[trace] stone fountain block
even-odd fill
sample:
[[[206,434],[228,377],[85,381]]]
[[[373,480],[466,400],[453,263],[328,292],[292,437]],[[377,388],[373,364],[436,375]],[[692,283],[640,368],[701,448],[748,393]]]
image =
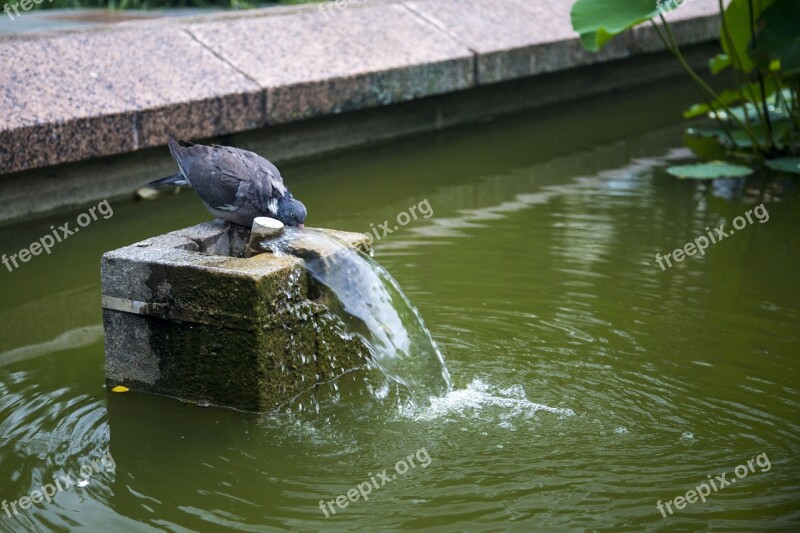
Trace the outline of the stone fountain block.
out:
[[[321,302],[320,291],[303,267],[303,260],[295,257],[280,258],[268,253],[246,257],[250,231],[216,220],[160,236],[103,254],[102,267],[103,318],[105,337],[106,383],[111,387],[122,385],[135,390],[252,411],[271,411],[279,408],[314,386],[337,379],[340,375],[365,366],[369,352],[359,337],[344,335],[340,321]],[[353,247],[368,251],[368,236],[323,229]]]

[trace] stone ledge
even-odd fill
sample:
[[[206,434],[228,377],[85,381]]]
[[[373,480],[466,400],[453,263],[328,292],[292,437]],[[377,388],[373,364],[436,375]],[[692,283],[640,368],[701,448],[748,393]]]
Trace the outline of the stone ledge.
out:
[[[318,5],[262,9],[239,13],[132,22],[86,30],[0,37],[0,105],[5,110],[0,121],[0,174],[131,152],[165,144],[168,134],[191,138],[207,138],[344,112],[387,105],[654,52],[662,48],[651,28],[643,27],[612,42],[598,55],[583,50],[569,23],[569,1],[540,3],[523,0],[377,0],[353,5],[327,16]],[[676,36],[683,45],[713,40],[719,31],[714,0],[693,0],[672,15]]]

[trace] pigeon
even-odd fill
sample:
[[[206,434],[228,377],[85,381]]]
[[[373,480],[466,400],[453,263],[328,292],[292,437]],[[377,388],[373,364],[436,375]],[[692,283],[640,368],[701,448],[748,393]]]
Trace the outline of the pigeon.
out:
[[[255,218],[264,216],[276,219],[288,226],[304,227],[307,211],[304,205],[293,197],[285,185],[278,169],[266,159],[252,152],[232,147],[216,145],[208,146],[175,139],[170,137],[168,143],[171,155],[178,165],[180,173],[151,182],[146,186],[153,187],[168,185],[189,185],[196,191],[209,211],[215,216],[241,226],[251,227]]]

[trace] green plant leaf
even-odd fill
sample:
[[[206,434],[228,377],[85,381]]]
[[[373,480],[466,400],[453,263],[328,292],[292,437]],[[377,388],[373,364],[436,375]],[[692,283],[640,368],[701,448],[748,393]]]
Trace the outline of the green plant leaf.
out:
[[[731,62],[730,57],[726,54],[722,53],[717,55],[709,60],[709,67],[712,73],[712,74],[716,75],[730,66]]]
[[[773,124],[772,123],[773,139],[778,148],[785,148],[791,131],[791,124],[785,121]],[[736,147],[741,149],[753,147],[753,140],[742,130],[737,129],[732,132],[733,139]],[[753,124],[751,128],[759,144],[763,146],[767,146],[769,137],[767,128],[765,124]]]
[[[712,111],[712,108],[706,104],[695,104],[683,112],[684,118],[692,118],[706,115]],[[738,91],[726,90],[719,93],[719,100],[724,104],[729,106],[741,100],[741,96]],[[718,105],[716,109],[720,110],[723,107]]]
[[[756,46],[751,52],[751,56],[757,64],[761,65],[768,69],[774,60],[779,60],[781,70],[785,73],[800,73],[800,0],[774,0],[771,6],[765,10],[759,20],[759,27],[764,28],[756,35]]]
[[[580,36],[581,41],[588,50],[597,51],[605,44],[615,36],[640,23],[648,20],[658,14],[657,0],[577,0],[571,9],[571,20],[573,28]]]
[[[719,94],[719,101],[728,106],[741,102],[748,102],[760,105],[763,99],[761,97],[761,84],[754,82],[742,85],[738,90],[730,89],[726,89]],[[741,106],[730,109],[733,113],[740,121],[744,122],[749,114],[750,122],[758,122],[758,115],[759,111],[750,106],[747,107],[747,113],[744,113],[744,107]],[[683,112],[683,118],[689,118],[698,117],[709,113],[713,110],[706,104],[695,104]],[[767,78],[764,82],[764,96],[768,103],[772,103],[770,97],[778,91],[778,86],[773,78]],[[722,105],[714,105],[714,109],[719,112],[722,117],[726,118]],[[769,117],[777,120],[778,116],[773,117],[771,113]],[[780,115],[780,111],[775,114]]]
[[[704,163],[671,166],[667,168],[667,172],[672,175],[682,179],[711,179],[741,177],[752,174],[753,170],[746,166],[733,164],[722,161],[712,161]]]
[[[766,166],[771,169],[777,171],[796,174],[800,174],[800,158],[779,158],[779,159],[766,160]]]
[[[750,2],[752,1],[753,11],[753,16],[756,20],[771,4],[774,0],[732,0],[725,11],[724,17],[729,39],[725,37],[724,27],[721,31],[721,43],[725,54],[731,57],[733,65],[746,73],[750,72],[754,66],[749,54],[749,50],[752,36],[751,31]]]
[[[710,107],[706,104],[694,104],[683,112],[683,118],[688,119],[707,115],[710,111]]]
[[[691,127],[686,130],[686,134],[693,136],[704,138],[725,138],[726,136],[725,132],[722,128],[712,127]]]
[[[761,84],[754,82],[740,86],[739,90],[726,89],[719,93],[719,100],[727,106],[740,102],[762,104]],[[753,106],[749,105],[746,113],[743,105],[730,109],[739,121],[745,122],[749,118],[750,123],[758,123],[760,110],[756,110]],[[709,114],[713,109],[706,104],[695,104],[683,112],[684,118],[692,118]],[[770,97],[776,93],[779,87],[773,78],[767,78],[764,83],[765,97],[770,104]],[[787,118],[781,109],[776,109],[770,113],[771,120],[779,120]],[[728,116],[720,104],[713,107],[725,121]]]

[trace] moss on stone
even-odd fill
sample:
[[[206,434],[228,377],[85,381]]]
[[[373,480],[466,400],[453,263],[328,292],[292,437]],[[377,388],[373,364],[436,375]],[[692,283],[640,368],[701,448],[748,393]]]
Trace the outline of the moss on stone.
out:
[[[248,258],[209,255],[198,252],[187,252],[178,256],[153,251],[149,254],[134,246],[113,252],[104,259],[104,283],[125,284],[129,264],[146,263],[146,280],[134,289],[139,298],[147,297],[148,309],[159,310],[146,316],[110,311],[105,312],[107,368],[113,371],[112,386],[122,384],[133,389],[252,411],[273,411],[320,383],[331,381],[349,370],[364,367],[369,351],[359,338],[344,335],[341,323],[323,304],[310,300],[321,292],[306,273],[301,260],[264,254]],[[180,231],[180,236],[203,236],[203,249],[215,249],[214,235],[231,240],[224,225],[210,223]],[[137,360],[148,361],[153,368],[146,373],[125,372],[134,368]],[[355,246],[363,246],[365,238],[342,233]],[[125,296],[124,287],[104,287],[104,292]]]

